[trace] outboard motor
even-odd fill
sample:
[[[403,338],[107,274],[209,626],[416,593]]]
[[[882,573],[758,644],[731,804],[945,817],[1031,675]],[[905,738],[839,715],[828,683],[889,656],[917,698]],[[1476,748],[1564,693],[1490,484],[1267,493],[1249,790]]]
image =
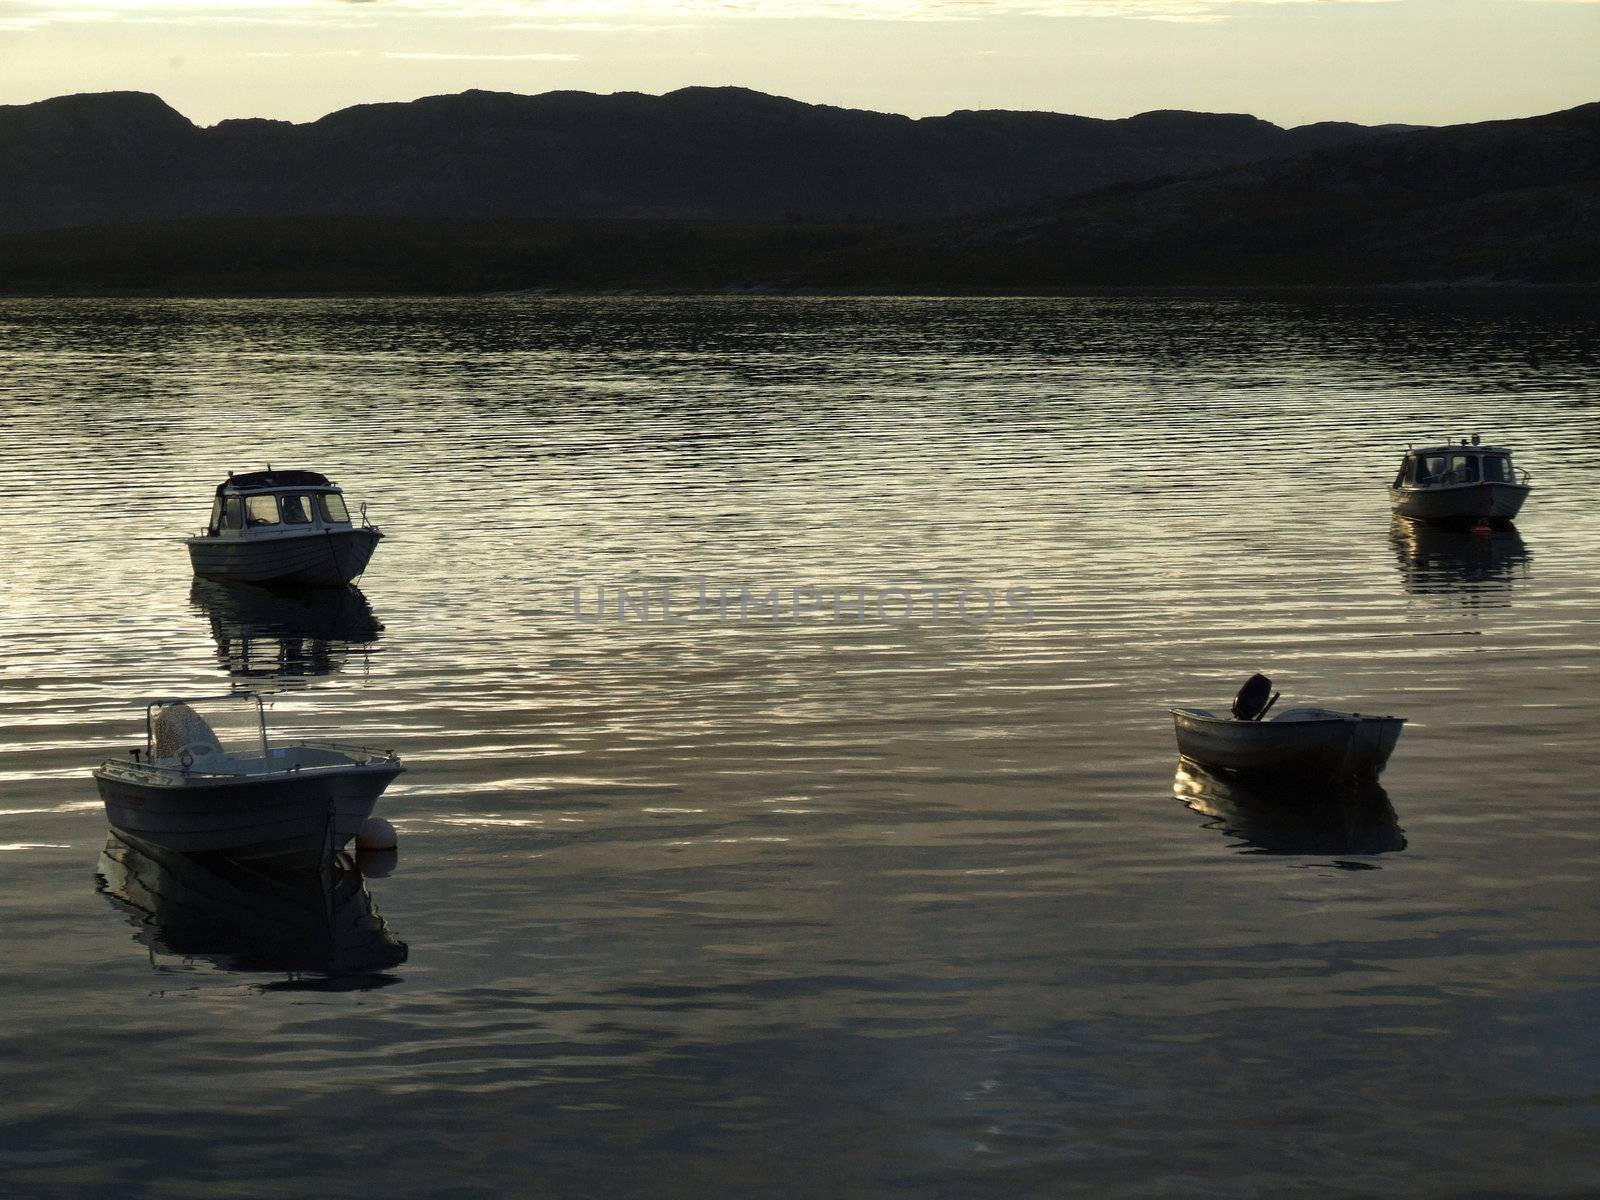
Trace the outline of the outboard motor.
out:
[[[1232,706],[1232,716],[1241,721],[1260,721],[1280,696],[1273,691],[1271,679],[1258,673],[1251,676],[1239,691]]]

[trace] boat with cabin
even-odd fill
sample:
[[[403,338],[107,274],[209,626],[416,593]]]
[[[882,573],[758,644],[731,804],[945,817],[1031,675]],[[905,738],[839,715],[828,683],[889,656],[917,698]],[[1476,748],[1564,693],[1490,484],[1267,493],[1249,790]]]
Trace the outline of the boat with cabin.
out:
[[[129,758],[107,760],[93,772],[111,827],[159,848],[182,853],[226,853],[236,858],[321,861],[349,844],[371,814],[381,793],[404,769],[394,751],[321,740],[269,740],[262,698],[252,692],[224,696],[147,701],[145,746],[129,751]]]
[[[1268,678],[1257,673],[1241,688],[1227,717],[1199,708],[1171,708],[1180,756],[1204,767],[1250,777],[1325,781],[1350,777],[1376,779],[1392,754],[1405,724],[1405,718],[1361,714],[1314,707],[1290,708],[1268,721],[1263,719],[1279,697]]]
[[[383,532],[367,522],[363,504],[360,525],[353,521],[340,488],[321,473],[301,470],[273,470],[230,475],[217,487],[206,531],[186,539],[195,574],[211,579],[258,584],[344,585],[361,576],[368,564]]]
[[[1408,450],[1389,490],[1392,509],[1397,515],[1420,521],[1507,524],[1517,516],[1532,489],[1529,474],[1515,469],[1509,448],[1481,445],[1476,435],[1472,440]]]

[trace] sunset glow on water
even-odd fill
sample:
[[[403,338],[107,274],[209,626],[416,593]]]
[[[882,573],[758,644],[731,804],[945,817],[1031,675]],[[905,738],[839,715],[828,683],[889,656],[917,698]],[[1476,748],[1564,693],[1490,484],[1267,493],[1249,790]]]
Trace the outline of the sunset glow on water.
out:
[[[195,301],[0,301],[0,552],[0,905],[3,909],[0,1184],[28,1195],[681,1195],[1200,1195],[1221,1170],[1240,1194],[1582,1194],[1597,1189],[1595,727],[1600,718],[1600,328],[1557,302],[1339,299]],[[298,977],[180,948],[95,880],[108,832],[89,770],[143,740],[141,697],[249,688],[270,693],[274,725],[394,746],[408,767],[378,807],[401,830],[398,864],[365,886],[409,957],[382,972]],[[1383,783],[1390,812],[1286,817],[1240,811],[1179,772],[1168,705],[1222,708],[1257,669],[1295,702],[1409,718]],[[180,538],[202,526],[218,481],[268,464],[324,471],[387,533],[356,594],[266,599],[195,584]],[[1384,490],[1408,445],[1474,435],[1512,447],[1536,488],[1516,529],[1478,538],[1391,522]]]

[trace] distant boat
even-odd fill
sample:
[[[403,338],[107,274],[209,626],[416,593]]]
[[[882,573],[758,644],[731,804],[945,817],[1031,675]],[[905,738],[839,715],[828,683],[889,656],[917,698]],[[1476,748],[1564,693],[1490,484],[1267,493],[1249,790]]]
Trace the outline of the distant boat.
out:
[[[217,489],[206,531],[186,540],[195,574],[217,580],[263,584],[344,585],[362,575],[383,533],[363,520],[359,526],[353,522],[339,487],[320,474],[308,470],[270,470],[229,476]]]
[[[1478,445],[1477,439],[1449,444],[1408,451],[1389,490],[1392,509],[1398,515],[1420,521],[1508,523],[1517,516],[1532,489],[1526,472],[1518,476],[1509,448]]]
[[[1266,676],[1256,675],[1244,685],[1235,701],[1231,716],[1220,716],[1200,708],[1172,708],[1179,754],[1200,766],[1253,777],[1318,780],[1351,776],[1375,779],[1381,773],[1397,743],[1406,720],[1391,716],[1371,716],[1312,707],[1292,708],[1267,721],[1262,719],[1278,698]]]
[[[110,825],[158,848],[183,853],[226,853],[242,859],[321,861],[344,847],[358,832],[384,790],[404,770],[394,752],[319,740],[269,743],[261,698],[250,692],[225,697],[152,700],[146,707],[146,746],[127,759],[108,760],[93,772]]]
[[[369,977],[407,961],[407,945],[395,937],[376,908],[353,859],[343,853],[315,868],[287,869],[214,855],[184,855],[114,831],[109,833],[98,866],[99,890],[128,915],[150,952],[207,960],[226,970]]]

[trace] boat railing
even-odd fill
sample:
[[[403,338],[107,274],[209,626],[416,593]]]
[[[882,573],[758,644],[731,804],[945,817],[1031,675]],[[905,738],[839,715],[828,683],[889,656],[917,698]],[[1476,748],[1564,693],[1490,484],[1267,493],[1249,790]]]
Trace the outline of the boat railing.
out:
[[[371,747],[359,744],[334,740],[312,739],[314,740],[297,740],[291,745],[317,749],[329,750],[355,758],[360,766],[378,762],[399,761],[396,753],[393,749]]]
[[[131,764],[113,759],[114,766],[143,775],[151,773],[177,778],[236,779],[258,778],[264,774],[272,775],[343,764],[291,764],[288,768],[273,767],[271,757],[253,759],[254,768],[226,769],[205,765],[205,760],[186,753],[176,761],[144,758]],[[279,745],[278,750],[289,750],[300,747],[333,751],[361,766],[385,763],[398,763],[398,757],[394,750],[369,747],[335,741],[308,740]]]
[[[209,769],[199,766],[197,761],[171,763],[155,760],[144,759],[131,765],[115,760],[115,766],[133,771],[140,775],[152,773],[187,779],[198,777],[213,778],[248,778],[261,773],[242,770],[225,770]]]

